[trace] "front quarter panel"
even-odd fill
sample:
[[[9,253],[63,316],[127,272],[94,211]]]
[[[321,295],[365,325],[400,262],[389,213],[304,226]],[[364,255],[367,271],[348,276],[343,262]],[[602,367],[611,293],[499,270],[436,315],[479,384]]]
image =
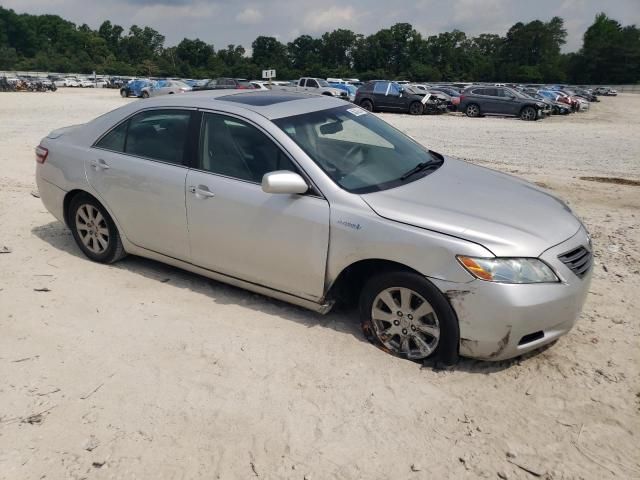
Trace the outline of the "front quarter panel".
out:
[[[329,256],[327,270],[327,287],[330,287],[344,269],[350,265],[361,260],[378,259],[400,263],[428,277],[459,283],[467,283],[474,279],[457,263],[456,255],[482,256],[493,256],[490,252],[480,245],[468,241],[385,219],[375,214],[361,198],[354,195],[349,203],[343,202],[332,202]]]

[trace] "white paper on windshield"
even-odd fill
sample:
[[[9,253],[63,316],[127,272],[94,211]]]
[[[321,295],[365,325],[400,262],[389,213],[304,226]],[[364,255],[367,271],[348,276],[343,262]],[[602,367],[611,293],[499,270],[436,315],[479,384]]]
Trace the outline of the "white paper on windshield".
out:
[[[426,104],[426,103],[429,99],[431,96],[431,94],[427,93],[423,98],[421,101],[421,103]]]
[[[348,112],[355,116],[359,116],[364,115],[368,112],[366,110],[357,107],[353,108],[347,109]]]

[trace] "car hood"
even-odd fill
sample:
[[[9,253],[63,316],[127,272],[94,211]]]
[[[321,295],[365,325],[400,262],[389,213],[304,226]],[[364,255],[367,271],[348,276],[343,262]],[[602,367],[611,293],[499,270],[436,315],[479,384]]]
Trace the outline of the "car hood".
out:
[[[482,245],[497,256],[515,256],[536,257],[549,248],[574,235],[582,225],[562,201],[534,185],[514,177],[447,157],[439,169],[420,179],[405,185],[387,190],[362,195],[363,200],[379,215],[387,219],[465,239]]]

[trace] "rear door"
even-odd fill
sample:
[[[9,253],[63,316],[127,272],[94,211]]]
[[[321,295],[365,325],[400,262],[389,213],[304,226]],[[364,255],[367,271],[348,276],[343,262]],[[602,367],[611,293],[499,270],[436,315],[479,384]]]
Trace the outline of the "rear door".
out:
[[[387,96],[390,86],[390,82],[375,82],[373,90],[374,105],[381,110],[393,110],[396,108],[391,105]]]
[[[301,195],[269,194],[262,190],[261,181],[264,174],[276,170],[300,171],[286,153],[262,129],[242,118],[219,113],[203,113],[199,158],[195,169],[189,171],[187,178],[187,196],[186,200],[189,232],[193,263],[220,273],[308,299],[317,300],[323,296],[329,233],[329,203],[317,193]]]
[[[101,201],[113,214],[127,239],[136,245],[161,254],[184,260],[189,259],[189,246],[186,221],[185,196],[185,181],[187,174],[187,142],[189,126],[195,111],[184,109],[165,109],[145,110],[124,121],[98,140],[90,150],[84,165],[88,180],[97,192]]]

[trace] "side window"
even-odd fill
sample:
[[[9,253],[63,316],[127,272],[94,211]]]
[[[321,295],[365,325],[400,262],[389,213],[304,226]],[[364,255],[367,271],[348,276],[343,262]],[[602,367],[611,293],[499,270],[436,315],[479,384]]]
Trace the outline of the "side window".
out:
[[[388,87],[388,82],[376,82],[374,85],[374,94],[380,94],[385,95],[387,91]]]
[[[301,87],[305,87],[306,83],[306,78],[305,80],[304,78],[299,80],[299,86]]]
[[[243,121],[235,118],[217,114],[205,114],[203,118],[200,147],[200,168],[210,172],[252,182],[260,183],[265,173],[280,170],[288,170],[297,172],[297,168],[274,142],[258,129]]]
[[[400,88],[398,84],[392,83],[391,82],[390,87],[388,93],[388,95],[393,96],[399,96],[400,94]]]
[[[96,143],[96,147],[121,153],[124,152],[125,142],[128,124],[130,122],[125,121],[112,130],[104,136]]]
[[[318,88],[319,88],[319,86],[316,80],[312,79],[307,79],[307,87]]]
[[[190,112],[181,110],[152,110],[139,113],[130,119],[125,148],[125,153],[176,164],[182,164],[187,136],[190,117]]]

